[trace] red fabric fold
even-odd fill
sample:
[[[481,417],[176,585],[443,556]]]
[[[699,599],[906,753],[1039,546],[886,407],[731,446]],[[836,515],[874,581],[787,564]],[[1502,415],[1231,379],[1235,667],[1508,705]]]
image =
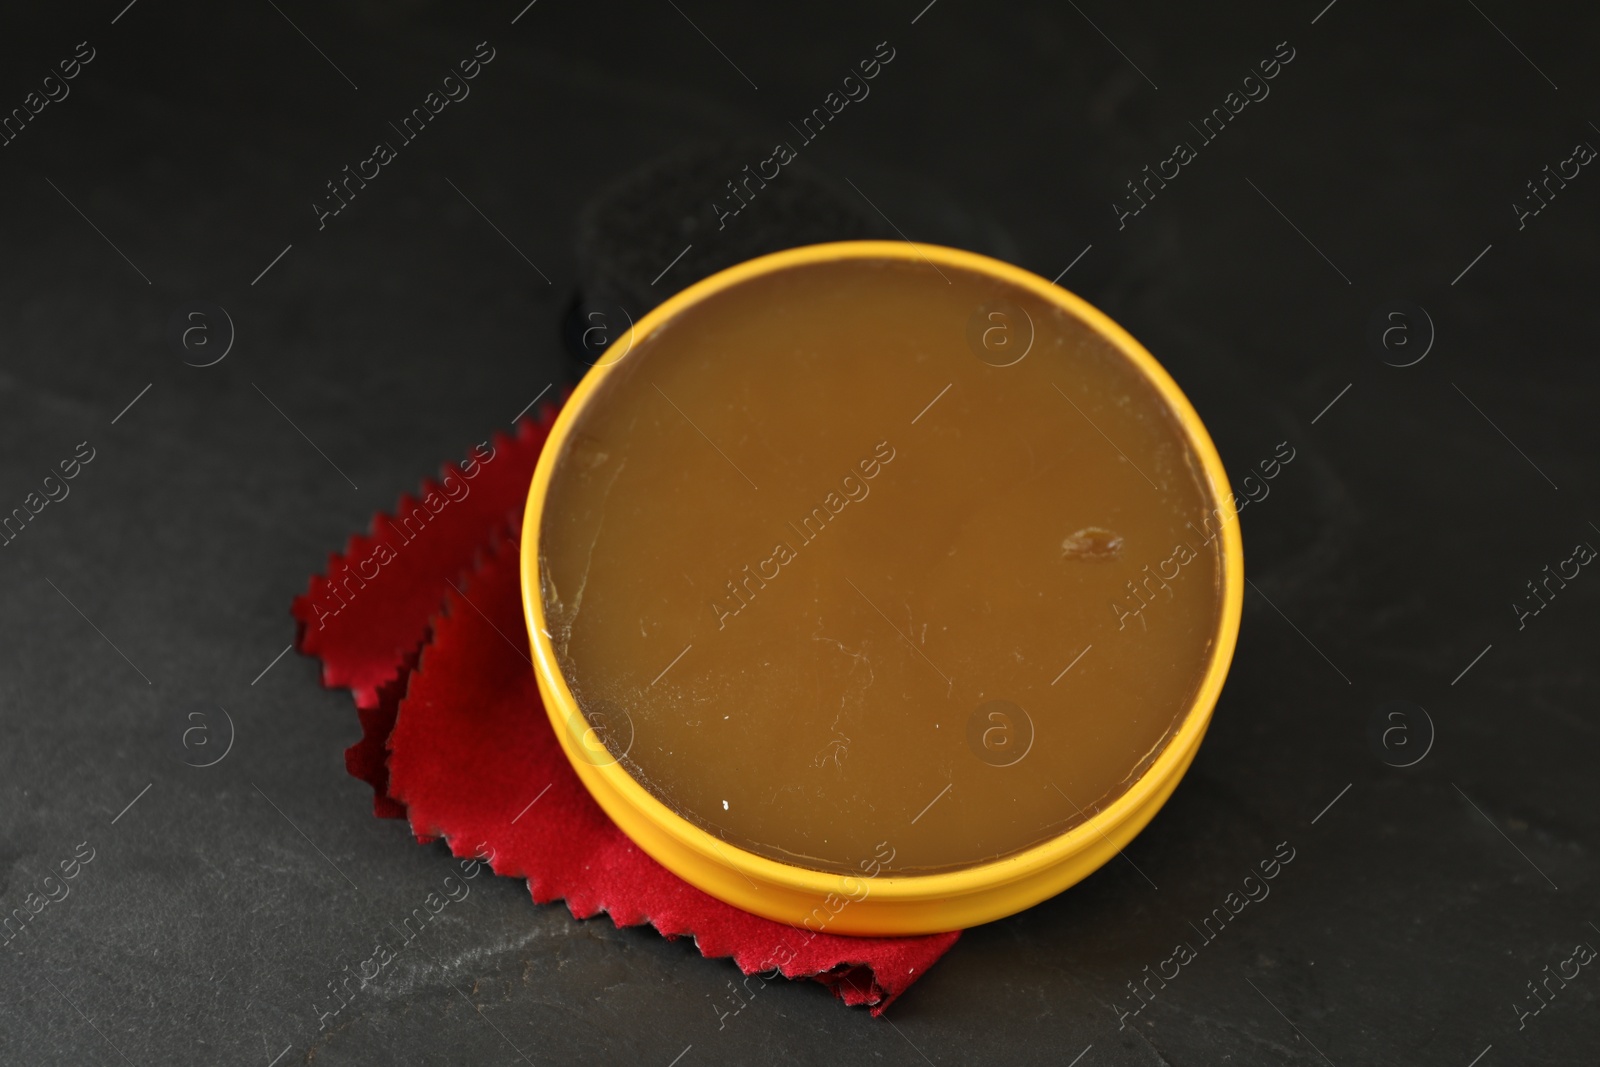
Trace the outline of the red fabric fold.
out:
[[[509,529],[518,524],[529,481],[557,409],[547,404],[537,420],[523,419],[512,437],[499,432],[474,448],[467,461],[443,467],[439,481],[425,481],[416,496],[403,495],[393,512],[375,514],[367,533],[351,535],[343,554],[330,554],[327,573],[311,577],[307,592],[294,600],[291,612],[298,622],[297,649],[322,661],[322,684],[352,690],[364,736],[345,751],[347,771],[374,788],[374,815],[389,818],[404,818],[404,808],[388,794],[385,742],[394,724],[405,681],[427,636],[430,617],[442,601],[447,583],[457,578],[496,529]]]
[[[598,807],[570,767],[547,721],[529,661],[520,598],[516,534],[529,480],[556,411],[547,405],[537,421],[523,420],[514,436],[497,435],[388,514],[379,514],[293,603],[300,651],[321,659],[323,685],[351,689],[364,735],[346,751],[347,770],[374,788],[374,814],[408,818],[419,841],[443,837],[458,856],[489,856],[496,873],[525,878],[536,903],[563,900],[578,919],[606,912],[619,927],[649,923],[668,938],[691,936],[704,957],[729,956],[746,975],[777,970],[791,978],[811,978],[829,987],[843,1002],[883,1011],[953,945],[960,932],[907,938],[858,938],[816,933],[763,919],[706,895],[643,854]]]

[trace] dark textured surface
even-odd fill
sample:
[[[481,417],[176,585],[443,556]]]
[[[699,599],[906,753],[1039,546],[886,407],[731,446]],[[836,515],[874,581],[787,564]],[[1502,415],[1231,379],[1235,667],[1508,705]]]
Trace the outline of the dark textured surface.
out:
[[[1585,570],[1520,630],[1512,601],[1596,532],[1595,177],[1587,166],[1519,231],[1512,201],[1595,130],[1592,16],[1495,4],[1162,6],[1002,9],[950,0],[878,8],[609,5],[489,5],[191,5],[116,0],[54,15],[14,5],[0,39],[0,108],[12,108],[85,38],[97,56],[1,155],[0,509],[17,506],[85,439],[95,458],[0,554],[0,901],[9,913],[85,840],[95,856],[0,958],[0,1062],[11,1063],[700,1063],[829,1062],[1111,1064],[1570,1064],[1596,1056],[1598,973],[1586,966],[1535,1016],[1527,984],[1599,938],[1595,639],[1600,581]],[[357,729],[347,695],[318,689],[314,664],[289,654],[256,680],[291,639],[288,601],[352,529],[445,458],[461,455],[563,373],[559,324],[576,284],[573,221],[594,189],[691,137],[778,139],[885,38],[898,55],[802,158],[853,184],[909,236],[984,250],[1053,277],[1092,244],[1063,281],[1131,329],[1170,369],[1205,418],[1236,480],[1287,440],[1297,456],[1242,515],[1251,580],[1237,659],[1205,748],[1167,808],[1120,859],[1058,899],[968,935],[882,1022],[805,985],[770,986],[720,1030],[715,1010],[734,969],[654,936],[532,905],[519,882],[485,878],[337,1021],[318,1032],[327,985],[450,871],[448,857],[369,815],[368,791],[340,763]],[[485,38],[498,53],[476,82],[320,233],[311,202]],[[1297,51],[1270,87],[1119,232],[1113,200],[1284,39]],[[226,307],[238,341],[215,367],[187,367],[166,340],[171,314],[190,299]],[[1371,315],[1398,299],[1426,307],[1438,340],[1416,366],[1387,367],[1366,340]],[[1438,736],[1416,767],[1387,767],[1368,739],[1374,712],[1393,699],[1425,706]],[[1210,945],[1190,929],[1285,839],[1296,858]],[[1129,982],[1187,938],[1199,955],[1121,1030]],[[209,769],[179,740],[197,708],[223,740],[222,706],[238,730],[228,757]]]

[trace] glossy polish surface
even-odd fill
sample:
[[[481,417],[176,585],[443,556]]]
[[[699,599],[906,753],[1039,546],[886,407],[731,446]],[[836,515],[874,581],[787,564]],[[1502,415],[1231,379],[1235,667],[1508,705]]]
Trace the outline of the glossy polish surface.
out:
[[[908,874],[958,869],[1014,853],[1068,830],[1118,797],[1163,748],[1204,674],[1221,611],[1220,535],[1214,504],[1176,417],[1134,364],[1073,316],[1015,285],[921,262],[856,260],[796,267],[733,285],[691,308],[624,353],[574,428],[551,483],[540,543],[543,603],[563,675],[609,755],[674,811],[727,843],[782,862],[839,873]]]

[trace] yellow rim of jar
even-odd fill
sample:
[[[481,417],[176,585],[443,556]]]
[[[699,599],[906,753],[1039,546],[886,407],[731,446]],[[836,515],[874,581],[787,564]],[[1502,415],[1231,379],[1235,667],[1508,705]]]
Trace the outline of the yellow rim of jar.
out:
[[[1233,499],[1221,459],[1200,418],[1169,374],[1137,340],[1088,302],[1030,272],[986,256],[941,246],[885,241],[847,241],[794,248],[746,261],[693,284],[644,315],[617,344],[628,344],[619,360],[593,368],[580,382],[558,416],[536,466],[526,506],[521,543],[522,596],[538,686],[553,729],[576,773],[601,807],[638,846],[672,872],[708,894],[750,912],[812,931],[863,936],[915,935],[960,929],[1011,915],[1056,894],[1091,874],[1134,838],[1166,801],[1195,755],[1223,685],[1236,646],[1244,583],[1242,545]],[[619,762],[598,764],[583,755],[584,736],[590,730],[560,670],[547,628],[538,572],[541,519],[552,476],[572,429],[614,368],[632,355],[633,347],[685,310],[747,280],[802,265],[860,259],[899,260],[961,269],[1016,285],[1069,312],[1119,350],[1148,379],[1175,414],[1201,465],[1221,528],[1224,585],[1221,614],[1206,673],[1182,721],[1155,760],[1124,794],[1081,824],[1049,840],[1006,857],[959,870],[921,875],[854,877],[793,866],[732,846],[678,815],[638,783]]]

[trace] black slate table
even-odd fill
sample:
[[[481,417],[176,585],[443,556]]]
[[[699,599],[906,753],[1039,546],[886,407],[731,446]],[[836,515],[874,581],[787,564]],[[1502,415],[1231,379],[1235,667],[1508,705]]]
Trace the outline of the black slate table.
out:
[[[8,1064],[589,1063],[1425,1064],[1455,1067],[1592,1062],[1600,1051],[1599,976],[1575,946],[1598,944],[1596,644],[1600,583],[1573,555],[1600,538],[1594,242],[1600,181],[1585,157],[1600,140],[1593,12],[1468,0],[1394,8],[1355,3],[1195,5],[732,4],[191,4],[114,0],[54,11],[12,4],[1,40],[0,514],[39,507],[0,547],[0,900],[9,914],[65,865],[76,874],[0,959],[0,1061]],[[486,878],[338,1028],[319,1031],[315,1006],[342,963],[360,958],[384,912],[403,912],[451,867],[448,855],[371,816],[368,788],[344,774],[340,752],[358,733],[347,694],[319,689],[316,664],[290,653],[289,600],[354,528],[571,373],[562,329],[585,263],[575,222],[600,186],[692,140],[779,139],[883,41],[895,59],[804,151],[808,168],[855,188],[897,235],[973,248],[1062,280],[1145,341],[1196,403],[1239,485],[1250,583],[1237,659],[1204,748],[1172,801],[1120,859],[1055,900],[970,933],[880,1021],[805,982],[774,985],[723,1027],[714,1009],[735,969],[654,934],[531,904],[519,881]],[[721,254],[710,188],[700,216],[637,220],[641,240],[669,248],[687,226],[701,248],[660,283],[669,292]],[[373,143],[483,47],[494,53],[462,97],[371,165]],[[1194,928],[1284,841],[1295,859],[1214,939]],[[216,766],[198,768],[182,734],[214,707],[231,716],[233,747]],[[1185,939],[1197,955],[1166,983],[1145,983]],[[1295,456],[1270,482],[1242,478],[1283,446]],[[377,174],[333,208],[345,166]]]

